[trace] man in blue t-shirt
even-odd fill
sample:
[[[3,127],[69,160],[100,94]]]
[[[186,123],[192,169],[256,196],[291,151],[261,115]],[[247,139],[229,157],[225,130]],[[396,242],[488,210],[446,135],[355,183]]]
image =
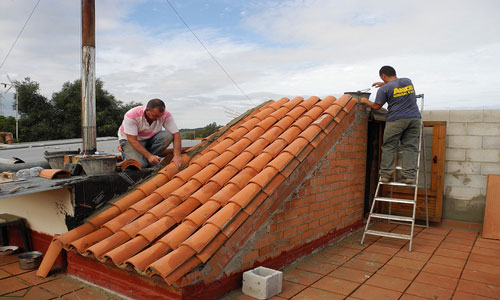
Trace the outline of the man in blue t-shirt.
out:
[[[391,180],[394,168],[394,157],[400,141],[403,154],[402,165],[402,183],[415,184],[416,169],[418,154],[418,142],[421,125],[421,116],[416,101],[415,91],[411,80],[407,78],[397,78],[395,69],[389,66],[385,66],[380,69],[379,74],[383,82],[376,82],[371,86],[380,87],[376,96],[375,103],[364,97],[359,102],[367,105],[375,110],[381,109],[384,104],[388,102],[388,113],[384,132],[382,148],[381,167],[380,173],[381,181],[386,183]]]

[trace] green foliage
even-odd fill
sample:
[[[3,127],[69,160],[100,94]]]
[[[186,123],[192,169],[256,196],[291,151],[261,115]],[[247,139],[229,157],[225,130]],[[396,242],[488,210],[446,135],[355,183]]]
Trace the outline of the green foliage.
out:
[[[182,140],[183,139],[189,139],[204,138],[209,136],[214,133],[218,129],[222,126],[218,125],[214,122],[209,124],[202,128],[190,129],[181,129],[180,131]]]
[[[15,122],[15,118],[11,116],[10,117],[0,116],[0,132],[10,132],[14,134],[15,134],[15,126],[16,128]]]
[[[39,84],[26,78],[21,82],[16,82],[16,87],[19,94],[20,128],[20,141],[29,141],[78,138],[81,137],[81,81],[77,80],[63,84],[61,91],[54,93],[50,101],[43,96],[39,94]],[[96,83],[96,129],[98,137],[107,136],[116,136],[118,129],[121,124],[125,112],[132,107],[139,105],[139,103],[124,104],[103,88],[103,82],[97,78]]]

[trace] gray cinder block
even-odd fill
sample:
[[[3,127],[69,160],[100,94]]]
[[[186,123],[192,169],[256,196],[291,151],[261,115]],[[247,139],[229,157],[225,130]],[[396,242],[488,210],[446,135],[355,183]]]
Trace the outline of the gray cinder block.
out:
[[[247,295],[259,299],[267,299],[272,297],[278,294],[282,291],[282,279],[283,275],[281,271],[279,271],[264,267],[258,267],[254,269],[247,271],[243,273],[243,283],[242,292]]]

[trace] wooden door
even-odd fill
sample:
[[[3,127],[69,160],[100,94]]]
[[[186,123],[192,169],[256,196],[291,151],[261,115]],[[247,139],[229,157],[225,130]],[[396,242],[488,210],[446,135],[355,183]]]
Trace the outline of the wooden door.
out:
[[[444,184],[445,153],[446,147],[446,122],[442,121],[424,121],[425,152],[426,166],[427,186],[424,186],[424,180],[423,175],[424,163],[421,159],[420,168],[417,206],[416,219],[421,220],[425,220],[425,191],[427,188],[428,202],[429,220],[435,222],[441,222]],[[397,198],[410,199],[414,199],[414,189],[412,188],[394,186],[392,189],[392,197]],[[392,204],[391,208],[392,214],[398,215],[411,216],[411,205]],[[387,186],[383,185],[381,194],[386,197],[391,197],[391,186]],[[388,211],[388,205],[382,205],[382,211]]]

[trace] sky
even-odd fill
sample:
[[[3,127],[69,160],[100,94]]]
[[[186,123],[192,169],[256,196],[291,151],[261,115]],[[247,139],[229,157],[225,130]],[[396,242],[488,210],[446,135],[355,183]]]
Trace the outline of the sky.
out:
[[[366,89],[379,80],[378,71],[383,64],[395,67],[399,77],[411,77],[417,93],[425,93],[425,109],[500,109],[500,0],[463,1],[347,0],[293,0],[289,1],[253,0],[97,0],[96,5],[96,74],[104,83],[104,87],[120,101],[145,103],[152,98],[164,99],[179,128],[201,127],[213,122],[224,125],[238,114],[270,99],[277,100],[283,97],[339,96],[345,92]],[[15,81],[28,77],[40,84],[41,93],[50,99],[53,93],[60,91],[63,83],[80,78],[81,24],[80,1],[41,0],[33,15],[5,63],[0,69],[0,82],[8,82],[7,75]],[[0,0],[0,64],[4,59],[27,18],[38,0]],[[174,12],[169,2],[203,43],[198,41]],[[372,88],[372,101],[377,90]],[[0,94],[6,90],[0,86]]]

